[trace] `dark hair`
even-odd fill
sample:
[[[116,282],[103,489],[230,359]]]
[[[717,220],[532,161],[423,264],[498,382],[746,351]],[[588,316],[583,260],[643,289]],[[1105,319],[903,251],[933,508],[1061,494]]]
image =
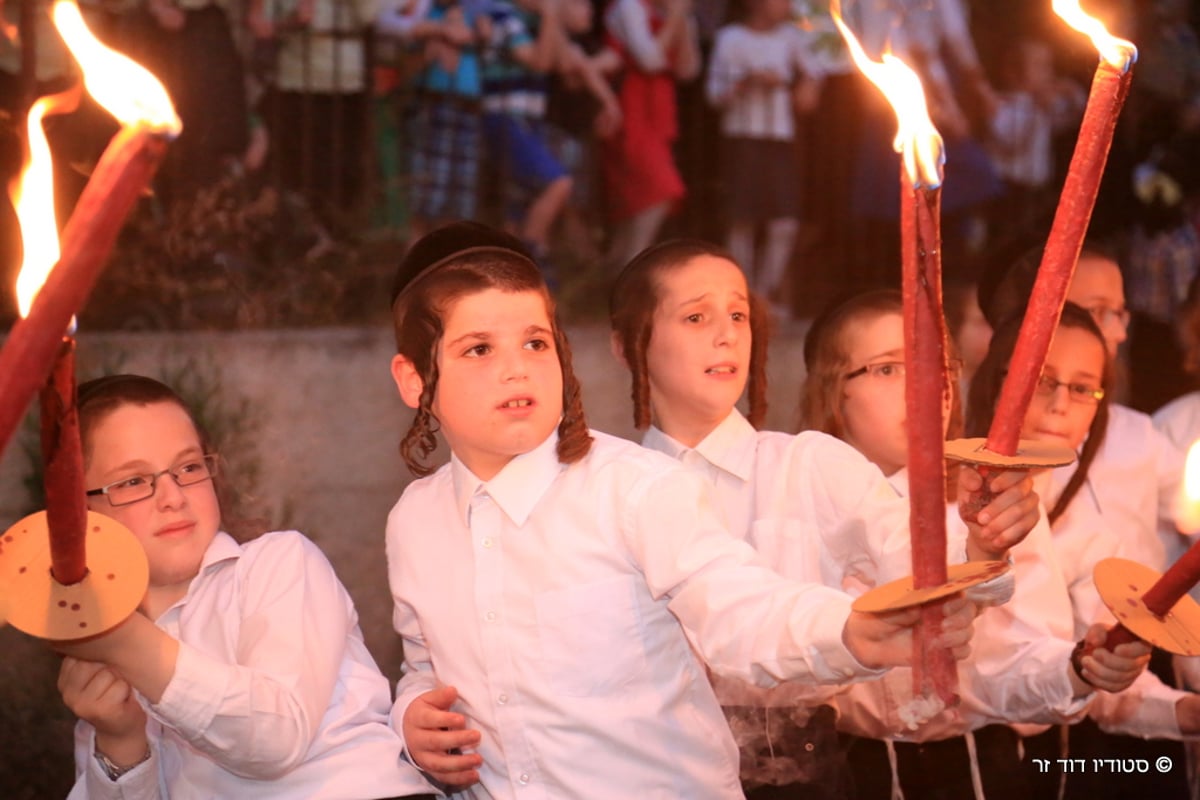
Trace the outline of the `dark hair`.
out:
[[[610,293],[610,324],[632,376],[631,394],[635,427],[643,430],[651,424],[650,391],[646,353],[653,331],[653,318],[661,299],[661,277],[666,271],[684,266],[694,258],[706,255],[724,259],[736,265],[736,261],[725,249],[705,241],[694,239],[674,239],[649,247],[633,258],[620,273]],[[770,330],[769,317],[765,304],[749,289],[751,349],[747,387],[749,406],[747,419],[756,428],[761,426],[767,410],[765,371]]]
[[[1054,507],[1048,511],[1048,519],[1052,524],[1061,516],[1087,479],[1087,473],[1105,437],[1109,414],[1110,397],[1114,380],[1114,367],[1108,355],[1103,334],[1089,312],[1074,303],[1066,302],[1058,327],[1082,330],[1092,335],[1101,344],[1105,357],[1101,383],[1106,395],[1099,402],[1075,469]],[[987,355],[976,372],[970,387],[967,406],[967,436],[987,436],[995,409],[1018,337],[1022,319],[1014,316],[999,327],[993,336]]]
[[[438,423],[431,410],[438,382],[437,353],[444,330],[443,314],[451,303],[464,296],[493,288],[508,292],[535,291],[544,297],[563,378],[563,417],[559,426],[558,457],[561,463],[575,463],[589,452],[592,439],[586,425],[580,385],[573,371],[571,351],[566,336],[558,322],[553,301],[539,270],[523,247],[513,237],[475,223],[456,223],[437,229],[416,243],[399,266],[393,286],[393,320],[398,353],[411,361],[424,384],[416,414],[399,447],[406,464],[413,474],[423,478],[434,470],[425,460],[435,449]]]
[[[1040,245],[1028,250],[1007,268],[989,271],[982,276],[978,289],[979,307],[994,330],[1000,328],[1009,318],[1022,316],[1028,304],[1043,256],[1044,246]],[[1087,258],[1107,260],[1119,263],[1115,252],[1101,243],[1088,240],[1081,249],[1077,261]]]
[[[207,451],[210,443],[206,434],[183,399],[169,386],[148,377],[132,374],[116,374],[89,380],[79,385],[77,391],[77,406],[81,443],[85,462],[90,462],[92,436],[97,426],[112,412],[125,405],[146,406],[159,403],[172,403],[184,411],[196,429],[201,441],[201,446]]]

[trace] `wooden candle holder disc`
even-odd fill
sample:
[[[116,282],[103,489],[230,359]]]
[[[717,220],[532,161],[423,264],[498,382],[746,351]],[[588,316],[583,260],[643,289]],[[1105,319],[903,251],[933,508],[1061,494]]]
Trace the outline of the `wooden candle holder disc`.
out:
[[[1142,597],[1162,576],[1159,572],[1142,564],[1121,558],[1109,558],[1099,562],[1094,569],[1094,582],[1100,597],[1121,624],[1141,639],[1174,654],[1189,656],[1200,655],[1200,605],[1186,593],[1164,617],[1158,617],[1145,606]]]
[[[0,585],[6,585],[9,599],[8,622],[29,635],[48,640],[74,640],[98,635],[116,626],[136,610],[145,595],[149,578],[148,562],[142,546],[128,529],[112,519],[89,511],[87,519],[87,576],[74,585],[62,585],[52,577],[49,535],[45,511],[24,518],[8,529],[0,539]]]
[[[971,587],[985,582],[1006,572],[1010,566],[1004,561],[973,561],[949,566],[947,572],[947,582],[938,586],[913,589],[913,576],[905,577],[874,588],[855,599],[852,605],[853,610],[866,613],[882,613],[926,604],[966,590]]]
[[[1076,453],[1069,447],[1052,443],[1024,439],[1020,441],[1016,455],[1008,456],[996,453],[986,448],[986,437],[949,440],[945,442],[945,457],[951,460],[1000,469],[1037,469],[1058,467],[1073,463],[1076,459]]]

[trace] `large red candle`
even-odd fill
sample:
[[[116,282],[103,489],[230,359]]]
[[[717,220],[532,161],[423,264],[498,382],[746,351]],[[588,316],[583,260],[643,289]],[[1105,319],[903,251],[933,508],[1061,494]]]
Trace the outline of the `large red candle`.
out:
[[[76,404],[75,361],[75,340],[64,336],[49,379],[40,392],[41,442],[44,474],[43,479],[47,511],[53,577],[61,584],[70,585],[81,581],[87,574],[85,541],[87,515],[81,444]]]
[[[1131,74],[1128,63],[1121,68],[1102,60],[1097,68],[1076,145],[1038,272],[987,438],[987,449],[1003,455],[1016,455],[1022,426],[1056,329],[1088,227],[1120,111],[1130,88]]]
[[[905,170],[901,174],[901,227],[902,283],[906,370],[905,389],[913,579],[914,588],[938,587],[947,581],[947,559],[945,512],[944,409],[948,388],[947,380],[940,252],[940,188],[914,188]],[[918,696],[937,695],[947,706],[956,703],[957,664],[948,650],[931,646],[940,631],[943,615],[940,602],[922,607],[922,620],[914,635],[914,693]]]
[[[906,375],[906,430],[908,446],[910,525],[914,588],[929,588],[947,583],[945,511],[944,416],[947,385],[944,318],[942,310],[940,240],[940,187],[943,157],[942,140],[929,117],[920,78],[898,58],[886,53],[878,63],[869,58],[840,15],[840,3],[834,1],[829,8],[857,66],[883,93],[897,114],[898,128],[893,147],[901,154],[901,238]],[[941,602],[923,606],[921,622],[914,631],[914,694],[919,698],[936,694],[947,706],[956,702],[957,669],[951,652],[931,646],[942,628],[943,611]]]
[[[47,379],[72,317],[82,308],[108,258],[126,216],[147,185],[166,151],[167,138],[139,126],[121,128],[101,157],[63,233],[62,254],[33,303],[29,315],[14,324],[0,354],[0,453],[4,450],[34,396]]]

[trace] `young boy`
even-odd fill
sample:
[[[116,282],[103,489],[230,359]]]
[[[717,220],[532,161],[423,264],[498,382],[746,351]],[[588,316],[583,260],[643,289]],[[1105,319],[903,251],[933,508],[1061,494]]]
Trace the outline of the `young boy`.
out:
[[[737,750],[697,654],[714,670],[766,685],[789,679],[832,685],[879,674],[883,667],[910,661],[912,612],[878,618],[850,611],[848,595],[822,585],[787,581],[765,568],[746,543],[729,535],[710,503],[705,481],[669,457],[588,429],[567,343],[540,272],[515,240],[478,226],[458,225],[435,231],[409,250],[392,295],[398,350],[391,369],[402,399],[417,413],[400,449],[412,471],[426,477],[410,485],[388,518],[387,551],[396,629],[404,639],[405,669],[391,717],[413,762],[434,778],[477,797],[602,798],[740,798]],[[943,635],[946,645],[962,652],[974,607],[965,600],[948,603]],[[451,447],[451,463],[434,472],[423,460],[434,450],[439,429]]]

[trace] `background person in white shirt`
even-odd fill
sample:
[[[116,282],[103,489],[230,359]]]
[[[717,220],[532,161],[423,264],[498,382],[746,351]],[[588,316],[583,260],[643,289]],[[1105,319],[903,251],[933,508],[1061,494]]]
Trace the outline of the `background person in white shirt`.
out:
[[[800,225],[799,191],[800,175],[795,115],[811,112],[816,106],[820,89],[820,74],[804,32],[793,21],[789,0],[750,0],[743,20],[722,27],[717,34],[706,78],[706,99],[721,112],[721,173],[729,220],[728,247],[738,263],[746,268],[756,294],[777,304],[782,316],[790,316],[790,306],[779,293],[789,264]],[[755,241],[760,225],[764,232],[762,248],[756,248]]]
[[[149,588],[137,612],[112,631],[86,641],[54,644],[66,655],[58,681],[63,700],[80,719],[76,731],[76,783],[70,798],[262,797],[267,798],[381,798],[430,792],[431,787],[401,756],[401,743],[386,723],[390,699],[387,682],[366,649],[351,599],[326,559],[310,541],[294,531],[265,534],[242,546],[219,530],[220,510],[214,482],[218,464],[181,399],[169,387],[143,376],[117,374],[80,385],[78,404],[90,508],[126,525],[146,550],[150,571]]]
[[[432,233],[414,245],[397,273],[393,309],[399,350],[391,368],[402,399],[418,412],[401,448],[412,470],[423,474],[439,428],[451,447],[451,463],[409,486],[389,517],[387,541],[395,627],[404,639],[405,667],[392,717],[414,762],[436,778],[478,797],[740,798],[736,749],[697,654],[714,670],[768,686],[786,679],[838,684],[911,659],[911,612],[879,617],[851,612],[846,594],[817,584],[788,581],[769,571],[746,544],[731,536],[711,508],[703,480],[667,457],[587,429],[568,347],[538,269],[510,236],[464,222]],[[963,654],[974,604],[958,599],[948,604],[942,641]]]
[[[1121,557],[1146,564],[1155,558],[1140,539],[1124,534],[1122,517],[1109,512],[1105,499],[1117,493],[1141,494],[1153,489],[1157,478],[1151,470],[1116,483],[1107,482],[1105,472],[1095,470],[1105,435],[1113,368],[1101,329],[1090,312],[1068,301],[1048,353],[1043,372],[1024,421],[1022,438],[1054,442],[1078,449],[1081,455],[1061,494],[1051,481],[1040,485],[1047,494],[1053,546],[1071,602],[1076,636],[1098,621],[1110,626],[1117,621],[1099,599],[1093,580],[1094,567],[1102,558]],[[1089,711],[1089,718],[1069,727],[1068,754],[1058,752],[1059,733],[1056,729],[1026,741],[1026,754],[1054,759],[1065,757],[1086,759],[1167,757],[1174,767],[1147,775],[1125,775],[1100,771],[1077,774],[1056,770],[1044,774],[1027,762],[1030,780],[1039,796],[1058,796],[1058,780],[1065,777],[1069,797],[1125,797],[1145,791],[1156,796],[1183,796],[1187,794],[1183,749],[1164,740],[1200,733],[1200,696],[1173,689],[1148,670],[1121,694],[1098,693]],[[1018,337],[1020,322],[1014,318],[998,328],[988,355],[975,377],[968,408],[968,434],[985,435]]]
[[[748,290],[746,277],[725,250],[700,240],[673,240],[645,250],[623,270],[613,290],[610,307],[614,354],[631,372],[635,426],[647,430],[643,445],[670,455],[704,475],[730,532],[749,542],[772,568],[789,578],[818,583],[840,590],[868,587],[911,574],[908,503],[890,488],[877,468],[849,446],[823,433],[791,434],[755,430],[765,410],[767,323],[761,299]],[[716,678],[716,690],[743,745],[742,774],[745,787],[792,785],[788,791],[836,796],[846,777],[837,775],[835,752],[814,753],[817,743],[833,739],[832,715],[818,709],[823,701],[841,688],[785,685],[766,692]],[[967,537],[964,525],[949,549],[959,561],[967,549],[980,558],[1000,558],[1010,542],[1018,540],[1037,522],[1037,503],[1028,480],[1014,473],[1000,481],[1001,497],[986,510],[990,524]],[[749,386],[748,419],[735,407]]]
[[[1083,675],[1077,674],[1069,661],[1077,635],[1101,645],[1107,629],[1099,624],[1076,631],[1069,597],[1055,557],[1048,525],[1041,519],[1032,532],[1009,551],[1018,588],[1010,601],[986,612],[977,623],[976,646],[960,667],[962,704],[953,710],[907,725],[901,712],[912,693],[912,676],[907,670],[894,670],[879,681],[855,685],[837,698],[839,729],[845,732],[858,800],[889,799],[897,789],[912,797],[1016,798],[1028,790],[1016,732],[1003,722],[1013,720],[1061,723],[1080,719],[1092,699],[1093,686],[1116,692],[1125,688],[1143,671],[1150,650],[1140,643],[1127,646],[1118,655],[1101,650],[1082,661]],[[822,314],[809,331],[805,349],[807,373],[801,405],[803,426],[840,434],[880,467],[899,494],[908,495],[903,302],[899,290],[878,290],[857,295]],[[956,376],[951,369],[947,438],[960,436],[962,427]],[[946,527],[951,531],[963,524],[952,501]]]
[[[1117,402],[1110,402],[1103,440],[1089,469],[1093,480],[1102,485],[1119,486],[1123,489],[1096,498],[1115,532],[1136,540],[1135,548],[1146,555],[1146,565],[1161,570],[1182,553],[1185,543],[1175,534],[1174,517],[1181,483],[1184,453],[1154,427],[1150,416]],[[1130,315],[1126,305],[1121,268],[1105,248],[1085,242],[1066,299],[1088,310],[1102,332],[1108,353],[1117,367],[1112,400],[1120,399],[1123,372],[1119,358],[1120,347],[1126,339]],[[1000,275],[987,275],[980,283],[980,307],[995,329],[1011,318],[1024,314],[1042,256],[1041,246],[1030,251]],[[1067,465],[1052,472],[1052,484],[1066,496],[1074,469]]]

